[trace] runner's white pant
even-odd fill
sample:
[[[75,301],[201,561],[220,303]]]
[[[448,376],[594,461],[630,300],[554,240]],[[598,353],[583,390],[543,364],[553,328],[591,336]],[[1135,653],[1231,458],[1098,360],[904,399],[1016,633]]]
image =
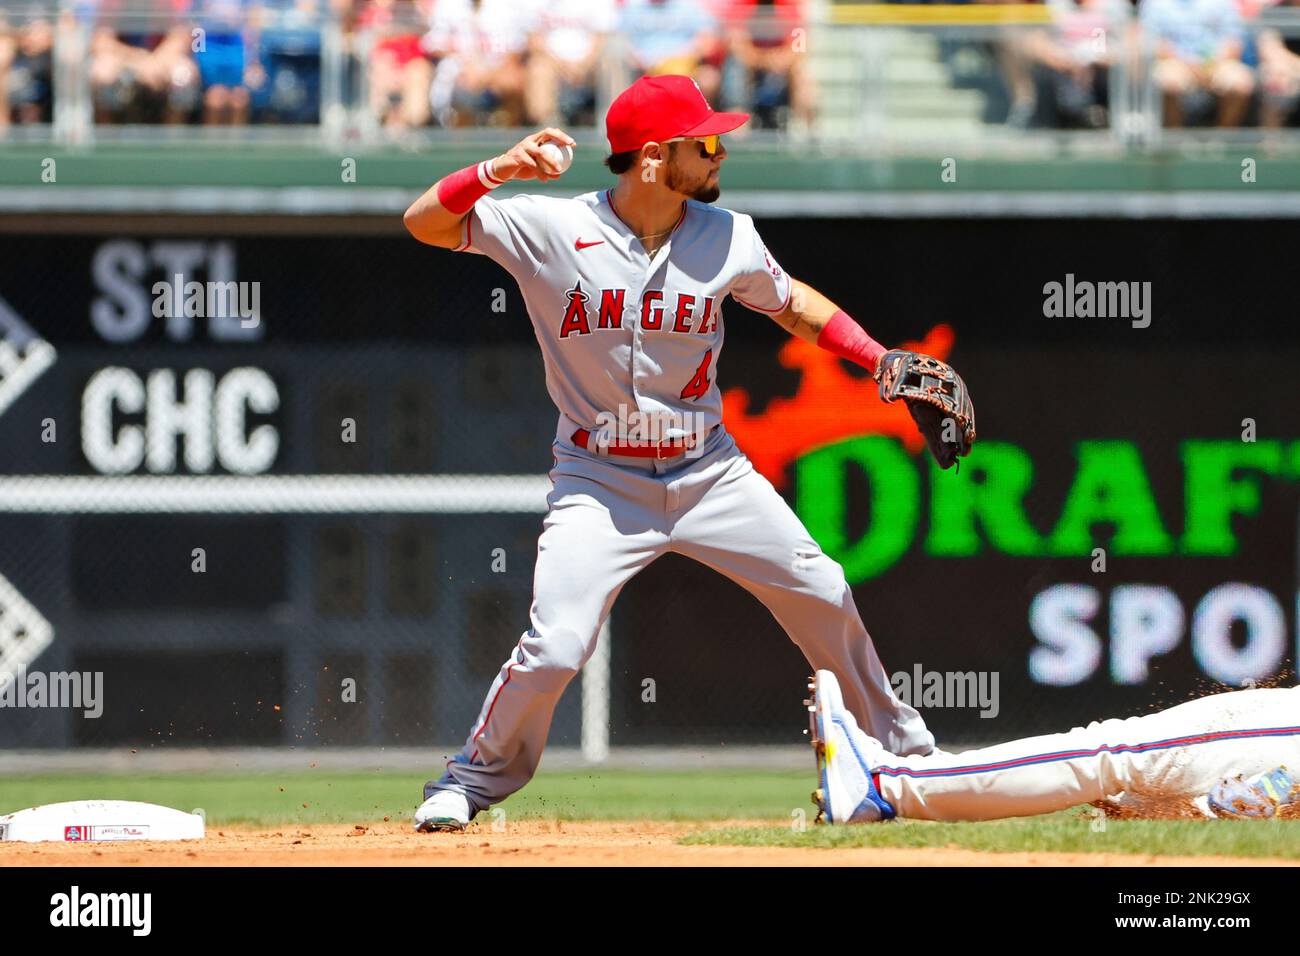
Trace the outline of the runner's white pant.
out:
[[[539,763],[555,708],[565,688],[592,653],[601,626],[625,582],[659,556],[670,551],[692,557],[742,585],[763,602],[807,658],[811,668],[832,670],[842,685],[846,705],[865,729],[896,753],[929,753],[935,742],[917,711],[895,695],[856,607],[840,566],[825,555],[781,496],[738,449],[721,426],[707,437],[697,458],[685,456],[665,462],[643,459],[602,457],[557,440],[548,515],[539,540],[529,627],[494,681],[462,752],[449,762],[443,778],[426,786],[426,796],[437,788],[463,792],[477,812],[504,799],[529,782]]]
[[[1046,813],[1123,794],[1126,801],[1163,803],[1189,800],[1207,793],[1218,781],[1237,774],[1250,775],[1285,766],[1300,771],[1300,688],[1246,690],[1212,695],[1145,716],[1099,721],[1066,733],[1034,737],[961,753],[916,757],[886,755],[877,770],[880,792],[901,817],[937,820],[980,820]]]

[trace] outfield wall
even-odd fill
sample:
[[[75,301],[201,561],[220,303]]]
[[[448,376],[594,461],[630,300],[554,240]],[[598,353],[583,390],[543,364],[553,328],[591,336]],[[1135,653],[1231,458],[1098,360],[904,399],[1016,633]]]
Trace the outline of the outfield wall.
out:
[[[420,745],[460,738],[525,622],[554,425],[530,325],[509,277],[487,260],[420,247],[390,218],[300,220],[48,216],[7,223],[0,237],[0,327],[7,343],[0,403],[0,574],[5,582],[0,669],[27,656],[36,670],[102,672],[104,713],[90,720],[69,709],[0,709],[0,745],[13,746]],[[719,373],[735,437],[844,568],[888,668],[945,740],[990,740],[1151,709],[1219,686],[1293,678],[1297,644],[1297,498],[1300,440],[1292,413],[1300,339],[1291,315],[1290,224],[1281,220],[761,219],[766,244],[789,272],[826,291],[888,344],[916,340],[955,363],[974,394],[981,442],[958,474],[937,472],[921,453],[905,414],[877,405],[870,382],[732,302],[725,309],[729,335]],[[804,662],[760,604],[716,574],[669,555],[629,584],[613,611],[609,667],[610,742],[616,746],[799,743]],[[180,273],[186,281],[258,283],[257,319],[154,317],[154,285]],[[583,718],[579,681],[558,711],[552,740],[576,746]],[[1127,316],[1085,317],[1085,283],[1125,283],[1095,290]],[[1064,314],[1045,315],[1054,281]]]

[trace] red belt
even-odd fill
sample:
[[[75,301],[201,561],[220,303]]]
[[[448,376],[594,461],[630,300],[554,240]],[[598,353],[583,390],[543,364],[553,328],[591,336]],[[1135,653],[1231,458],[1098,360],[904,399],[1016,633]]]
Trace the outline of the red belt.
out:
[[[647,442],[621,443],[612,442],[604,447],[605,453],[632,457],[662,459],[674,457],[694,449],[699,442],[695,434],[679,439],[672,439],[656,443]],[[593,433],[580,427],[572,436],[572,441],[578,446],[590,451],[589,442]]]

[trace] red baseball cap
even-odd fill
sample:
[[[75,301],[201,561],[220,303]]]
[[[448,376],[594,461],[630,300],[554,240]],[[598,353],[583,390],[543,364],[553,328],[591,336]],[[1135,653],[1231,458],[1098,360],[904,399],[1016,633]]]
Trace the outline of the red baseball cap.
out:
[[[619,153],[638,150],[648,142],[661,142],[679,137],[699,137],[729,133],[749,120],[749,113],[733,112],[714,112],[696,82],[689,76],[668,74],[640,78],[613,100],[606,117],[606,130],[612,153]]]

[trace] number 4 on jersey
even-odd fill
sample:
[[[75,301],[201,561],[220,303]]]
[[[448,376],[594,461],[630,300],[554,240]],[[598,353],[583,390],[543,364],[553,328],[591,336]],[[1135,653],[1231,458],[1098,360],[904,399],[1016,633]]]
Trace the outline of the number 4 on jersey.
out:
[[[710,386],[710,381],[708,375],[712,357],[712,350],[708,349],[693,376],[681,392],[680,397],[684,399],[694,399],[702,397],[706,394]]]

